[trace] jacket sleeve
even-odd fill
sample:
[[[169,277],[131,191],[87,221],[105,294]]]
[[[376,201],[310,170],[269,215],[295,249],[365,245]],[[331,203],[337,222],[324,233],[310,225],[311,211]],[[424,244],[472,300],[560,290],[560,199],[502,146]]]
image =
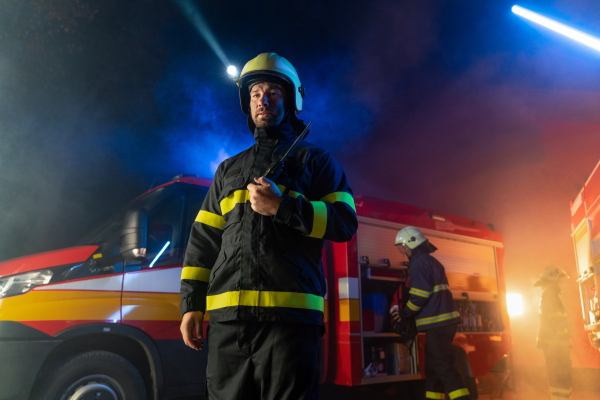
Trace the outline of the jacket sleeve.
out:
[[[315,162],[311,174],[310,187],[306,194],[292,193],[284,194],[282,202],[274,219],[275,221],[289,226],[306,236],[338,242],[344,242],[350,240],[354,235],[358,225],[355,206],[352,192],[342,168],[335,158],[329,153],[324,153]]]
[[[225,224],[219,205],[218,199],[219,187],[218,170],[203,203],[202,207],[193,223],[185,254],[181,278],[181,286],[180,290],[182,315],[189,311],[200,311],[205,312],[206,306],[206,295],[211,271],[220,250],[221,244],[222,228]]]
[[[433,281],[431,275],[431,269],[426,259],[418,259],[409,269],[409,278],[411,282],[408,301],[406,307],[402,308],[400,312],[401,318],[415,316],[429,300],[433,289]]]

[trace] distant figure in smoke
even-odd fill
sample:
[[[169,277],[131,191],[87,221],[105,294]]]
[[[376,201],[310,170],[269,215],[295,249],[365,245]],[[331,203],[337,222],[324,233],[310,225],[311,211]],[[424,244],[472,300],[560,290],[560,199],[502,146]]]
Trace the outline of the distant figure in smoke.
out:
[[[551,400],[568,400],[571,394],[572,374],[572,367],[570,351],[570,340],[571,334],[568,315],[560,297],[560,286],[563,280],[569,277],[561,267],[548,266],[542,273],[539,280],[533,286],[540,286],[543,290],[540,300],[539,311],[540,323],[537,341],[537,347],[543,350],[544,354],[551,395]]]
[[[343,170],[332,154],[305,141],[300,141],[285,161],[282,174],[270,178],[263,176],[303,131],[305,126],[296,116],[302,109],[304,89],[294,67],[284,58],[274,53],[263,53],[248,62],[242,70],[238,82],[241,107],[257,144],[220,164],[191,232],[186,252],[181,280],[182,335],[186,345],[197,350],[203,347],[202,324],[205,312],[210,314],[207,336],[208,344],[207,389],[210,400],[317,400],[318,394],[321,335],[324,331],[324,299],[326,288],[321,259],[324,240],[342,242],[352,239],[358,225],[353,195]]]
[[[431,255],[437,249],[416,227],[406,227],[398,232],[395,241],[396,246],[400,252],[409,258],[409,282],[410,286],[408,302],[404,308],[400,308],[392,303],[391,311],[392,319],[398,323],[407,318],[415,317],[417,330],[425,332],[425,371],[426,399],[444,399],[446,392],[451,400],[471,400],[469,391],[465,386],[459,373],[455,366],[455,359],[452,349],[452,344],[460,318],[455,306],[443,265]]]

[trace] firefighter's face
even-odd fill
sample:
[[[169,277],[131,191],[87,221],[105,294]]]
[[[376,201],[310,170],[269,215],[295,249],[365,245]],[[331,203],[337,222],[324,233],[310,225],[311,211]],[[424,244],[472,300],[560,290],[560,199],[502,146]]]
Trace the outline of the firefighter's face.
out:
[[[254,85],[250,91],[250,111],[254,124],[258,127],[265,128],[279,125],[285,114],[285,101],[286,95],[284,87],[275,83],[267,82],[262,82]]]
[[[401,252],[400,253],[408,257],[410,257],[412,252],[410,248],[404,244],[400,244],[396,245],[397,249]]]

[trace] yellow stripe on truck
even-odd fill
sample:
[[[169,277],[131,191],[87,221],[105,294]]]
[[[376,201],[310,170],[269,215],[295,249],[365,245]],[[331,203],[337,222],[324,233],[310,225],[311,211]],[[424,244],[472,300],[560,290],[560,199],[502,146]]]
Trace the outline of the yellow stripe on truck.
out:
[[[104,320],[120,318],[121,292],[115,291],[42,290],[38,291],[33,290],[25,294],[6,298],[0,300],[0,320],[27,321],[66,320]]]
[[[346,322],[355,321],[360,321],[360,305],[358,299],[339,299],[339,315],[340,321]]]
[[[180,302],[180,297],[179,293],[172,293],[124,292],[123,297],[123,320],[161,321],[181,321]]]

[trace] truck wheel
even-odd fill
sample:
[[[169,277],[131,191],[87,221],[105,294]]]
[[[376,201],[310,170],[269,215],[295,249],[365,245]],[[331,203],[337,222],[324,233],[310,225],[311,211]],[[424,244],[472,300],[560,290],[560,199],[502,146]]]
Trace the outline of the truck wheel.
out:
[[[124,358],[114,353],[103,351],[89,351],[69,358],[52,371],[43,381],[33,398],[38,400],[138,400],[147,398],[144,382],[136,368]]]

